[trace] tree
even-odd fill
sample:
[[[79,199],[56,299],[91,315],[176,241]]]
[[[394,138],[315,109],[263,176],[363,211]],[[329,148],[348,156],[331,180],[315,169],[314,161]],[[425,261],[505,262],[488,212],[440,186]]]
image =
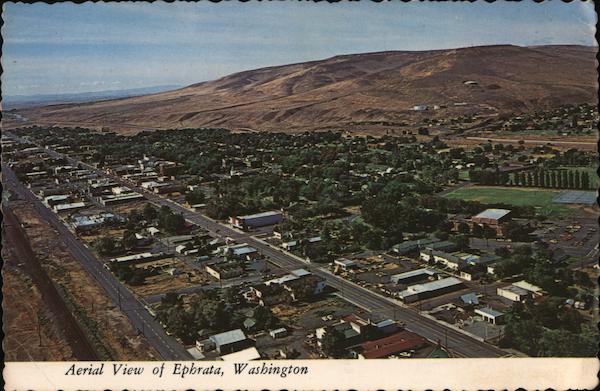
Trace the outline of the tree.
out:
[[[186,193],[185,197],[185,201],[190,205],[192,205],[201,204],[205,202],[205,195],[201,190],[197,189],[194,190]]]
[[[135,232],[131,230],[127,230],[123,232],[123,236],[121,242],[122,247],[126,249],[127,250],[131,250],[136,248],[137,246],[137,240]]]
[[[457,247],[462,250],[467,249],[469,246],[469,238],[465,235],[455,235],[455,236],[451,238],[451,241],[456,244]]]
[[[550,176],[549,187],[553,188],[557,187],[557,183],[556,170],[555,172],[554,170],[550,172]]]
[[[539,186],[543,188],[546,187],[546,184],[544,172],[540,170],[539,172],[538,170],[539,176]]]
[[[116,248],[114,238],[108,236],[104,236],[97,240],[95,247],[99,254],[102,255],[108,255],[113,254]]]
[[[562,170],[561,174],[562,180],[562,188],[568,188],[569,186],[568,170]]]
[[[577,189],[581,189],[581,178],[580,171],[575,171],[574,174],[574,188]]]
[[[474,237],[481,238],[483,235],[483,228],[481,225],[477,224],[473,224],[471,233]]]
[[[150,204],[146,203],[144,206],[142,213],[144,217],[147,221],[152,221],[157,218],[157,213],[155,208]]]
[[[500,343],[500,347],[513,347],[531,356],[536,356],[539,349],[538,341],[542,328],[534,321],[530,319],[516,319],[512,316],[507,316],[507,323],[504,331],[504,335]]]
[[[254,311],[254,318],[256,321],[256,328],[259,330],[265,330],[274,328],[278,324],[278,320],[268,308],[262,306],[258,306]]]
[[[590,181],[588,172],[584,171],[581,174],[581,189],[586,190],[588,190],[590,187]]]
[[[321,346],[324,352],[330,357],[336,358],[340,357],[343,351],[343,345],[344,337],[343,333],[332,326],[325,328],[326,332],[321,341]]]
[[[470,229],[469,225],[465,222],[461,222],[458,226],[458,232],[461,234],[468,234],[470,233]]]
[[[539,356],[550,357],[593,357],[597,354],[598,338],[588,335],[578,335],[565,330],[557,329],[559,330],[544,330],[539,341]]]
[[[570,189],[574,189],[574,173],[572,170],[568,170],[568,188]]]

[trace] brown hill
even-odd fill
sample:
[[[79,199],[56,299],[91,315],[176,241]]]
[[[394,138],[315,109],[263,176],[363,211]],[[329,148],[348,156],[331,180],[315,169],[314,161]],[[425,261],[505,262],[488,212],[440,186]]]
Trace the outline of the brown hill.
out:
[[[337,56],[325,60],[265,68],[237,73],[212,81],[195,84],[178,90],[137,97],[80,104],[57,105],[21,111],[32,122],[102,126],[118,129],[210,127],[288,131],[345,127],[364,130],[384,124],[391,125],[412,120],[424,114],[411,110],[414,105],[440,106],[424,115],[436,117],[445,117],[464,114],[494,115],[502,113],[547,109],[564,104],[596,103],[597,92],[595,55],[597,48],[580,46],[550,46],[524,47],[501,45],[457,49],[413,52],[395,51]]]

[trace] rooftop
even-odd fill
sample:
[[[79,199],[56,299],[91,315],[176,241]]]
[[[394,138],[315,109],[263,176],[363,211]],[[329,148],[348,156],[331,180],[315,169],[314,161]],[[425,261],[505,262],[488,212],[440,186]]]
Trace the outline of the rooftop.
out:
[[[498,220],[507,215],[512,211],[505,209],[488,209],[474,216],[474,218],[481,218]]]
[[[250,219],[263,217],[270,216],[281,215],[281,212],[275,211],[269,211],[265,212],[248,215],[240,216],[237,217],[240,219]]]
[[[495,318],[504,315],[504,313],[500,312],[488,307],[484,307],[486,308],[481,308],[475,309],[475,313],[482,315],[484,315]]]
[[[241,329],[236,329],[214,335],[209,338],[218,346],[221,346],[237,342],[243,341],[247,339],[244,333]]]
[[[433,276],[434,275],[438,273],[434,270],[425,268],[420,268],[422,269],[418,269],[402,273],[396,274],[391,276],[391,278],[396,280],[400,280],[416,276],[425,275]]]
[[[427,343],[426,339],[417,334],[407,331],[402,331],[388,337],[366,342],[361,345],[363,351],[361,354],[364,358],[369,359],[382,358],[405,351],[416,349]]]
[[[405,290],[398,293],[399,297],[403,297],[411,295],[430,291],[434,291],[448,287],[461,284],[463,283],[460,279],[453,277],[443,279],[434,281],[410,286]]]
[[[251,348],[244,349],[237,352],[232,353],[221,356],[222,361],[227,361],[238,362],[256,360],[261,358],[260,354],[255,347],[249,347]]]

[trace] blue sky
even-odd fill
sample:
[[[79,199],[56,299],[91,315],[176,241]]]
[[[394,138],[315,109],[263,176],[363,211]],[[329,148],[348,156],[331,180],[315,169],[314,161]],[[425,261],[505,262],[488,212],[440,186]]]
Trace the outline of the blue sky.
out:
[[[594,38],[596,18],[592,2],[575,2],[567,4],[561,2],[483,3],[359,2],[329,3],[297,2],[292,0],[255,3],[224,2],[220,3],[145,3],[23,4],[4,3],[2,90],[4,95],[20,95],[111,90],[170,84],[184,85],[217,78],[233,72],[266,66],[320,59],[342,54],[388,50],[420,50],[506,43],[520,45],[565,44],[596,45]]]

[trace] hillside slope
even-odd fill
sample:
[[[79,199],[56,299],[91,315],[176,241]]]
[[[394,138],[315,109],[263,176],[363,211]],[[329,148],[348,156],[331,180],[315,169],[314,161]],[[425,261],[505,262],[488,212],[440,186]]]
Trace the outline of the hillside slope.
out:
[[[370,128],[385,123],[393,125],[424,115],[410,109],[415,105],[440,106],[435,110],[429,110],[426,115],[440,117],[468,114],[491,115],[503,113],[546,109],[569,103],[595,103],[597,95],[595,55],[597,48],[578,46],[550,46],[524,47],[501,45],[444,50],[414,52],[396,51],[336,56],[325,60],[265,68],[237,73],[212,81],[195,84],[178,90],[137,97],[82,104],[67,104],[20,111],[33,122],[93,125],[118,129],[128,127],[151,128],[218,127],[286,131],[348,127]]]

